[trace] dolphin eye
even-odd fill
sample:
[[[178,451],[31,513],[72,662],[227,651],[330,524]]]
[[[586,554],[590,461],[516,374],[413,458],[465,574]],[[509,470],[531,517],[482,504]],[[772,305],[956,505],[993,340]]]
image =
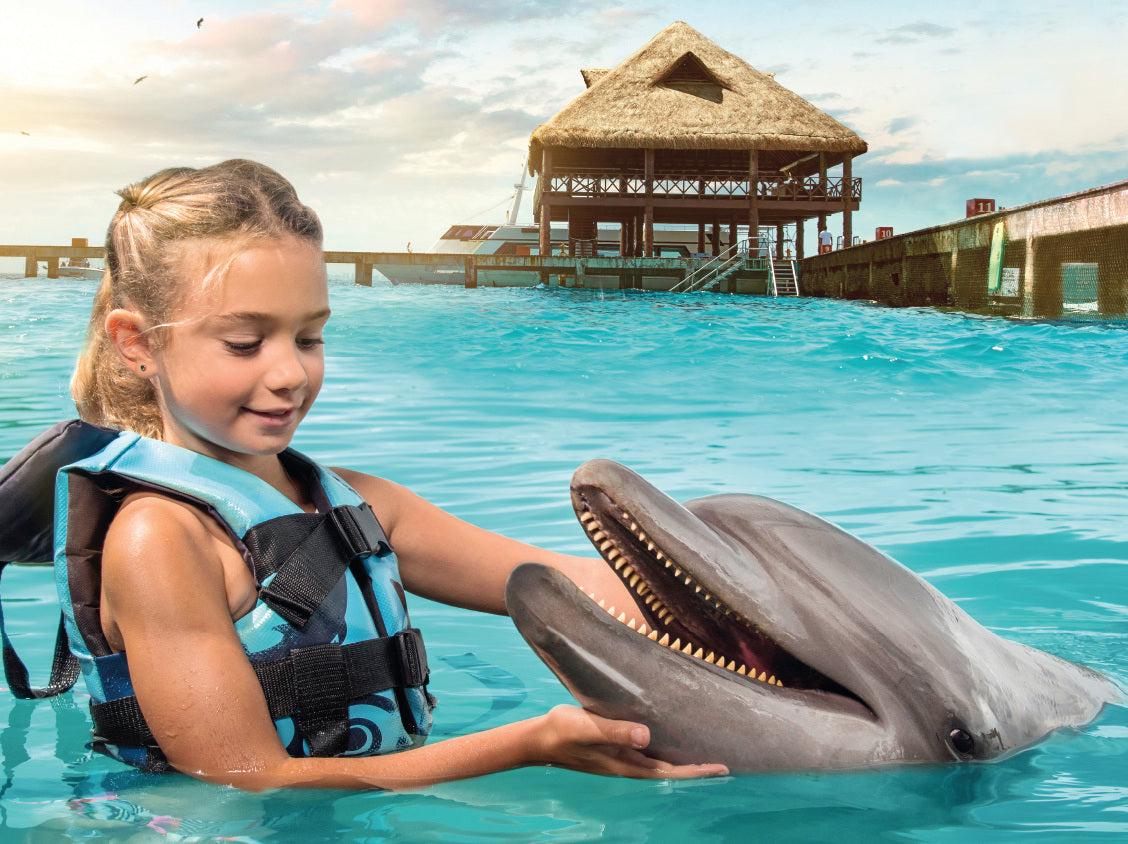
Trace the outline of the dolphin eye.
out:
[[[971,735],[965,730],[961,728],[953,728],[949,734],[949,739],[952,746],[956,751],[962,755],[970,755],[974,749],[975,743]]]

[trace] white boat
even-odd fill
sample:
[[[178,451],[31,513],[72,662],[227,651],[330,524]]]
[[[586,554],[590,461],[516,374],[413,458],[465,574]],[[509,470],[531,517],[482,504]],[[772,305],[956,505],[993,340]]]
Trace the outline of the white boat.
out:
[[[374,267],[393,283],[463,284],[464,269],[458,257],[469,255],[491,255],[504,256],[539,255],[539,227],[507,224],[457,224],[449,227],[426,253],[452,255],[450,267],[395,262],[377,263]],[[656,226],[654,230],[654,256],[667,258],[704,256],[698,250],[698,232],[696,226],[668,227]],[[487,286],[528,286],[536,283],[537,274],[530,272],[481,270],[478,275],[480,284]],[[600,228],[588,254],[595,256],[616,257],[620,255],[620,229],[616,226]],[[567,227],[551,228],[551,250],[553,254],[566,254],[568,239]],[[729,232],[726,227],[721,233],[721,250],[727,248]]]
[[[526,169],[522,169],[520,181],[514,185],[515,193],[504,201],[513,200],[504,224],[461,223],[450,226],[426,253],[456,256],[449,267],[431,264],[423,265],[401,262],[376,263],[374,268],[393,283],[463,284],[465,275],[464,265],[456,258],[467,255],[539,255],[539,226],[517,226],[516,220],[525,186]],[[696,226],[654,226],[654,257],[708,257],[698,250],[698,230]],[[530,286],[540,279],[536,272],[482,270],[478,274],[478,283],[484,286]],[[615,257],[620,255],[620,229],[617,225],[598,228],[595,243],[585,242],[585,255]],[[569,238],[567,226],[550,228],[551,253],[566,254]],[[719,252],[731,246],[728,226],[720,230]],[[711,232],[706,230],[706,250],[710,248]]]
[[[89,280],[101,280],[104,270],[100,267],[95,267],[91,266],[89,260],[84,258],[72,258],[65,262],[61,262],[58,269],[58,276],[69,278],[81,278]]]

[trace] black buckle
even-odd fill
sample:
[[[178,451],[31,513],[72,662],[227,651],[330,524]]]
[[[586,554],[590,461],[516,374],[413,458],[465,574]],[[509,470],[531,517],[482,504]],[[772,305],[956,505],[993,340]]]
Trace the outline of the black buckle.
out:
[[[415,628],[407,628],[393,636],[400,658],[400,662],[404,676],[404,685],[410,687],[425,686],[429,680],[429,672],[421,632]]]
[[[372,554],[381,556],[391,551],[390,545],[382,528],[370,507],[366,503],[358,506],[343,505],[332,508],[327,515],[344,541],[351,560]]]

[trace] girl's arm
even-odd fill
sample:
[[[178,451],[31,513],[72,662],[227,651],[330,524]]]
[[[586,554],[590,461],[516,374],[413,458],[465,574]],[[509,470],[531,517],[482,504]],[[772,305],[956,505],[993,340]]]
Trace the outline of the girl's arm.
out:
[[[496,534],[461,520],[401,486],[385,479],[347,470],[334,469],[370,503],[385,530],[396,554],[405,587],[413,593],[447,604],[505,615],[504,589],[507,578],[514,567],[523,562],[541,562],[560,569],[587,592],[593,592],[613,606],[625,609],[635,605],[631,592],[609,566],[600,559],[571,556],[549,551]]]
[[[300,786],[343,788],[410,788],[535,764],[559,765],[583,771],[637,777],[683,777],[724,773],[723,765],[672,766],[642,755],[650,736],[642,725],[604,719],[571,706],[559,707],[542,716],[400,753],[366,758],[295,759],[287,756],[270,719],[263,694],[232,625],[220,540],[207,528],[207,517],[179,503],[153,496],[142,496],[127,502],[110,526],[103,553],[103,598],[105,614],[128,654],[130,673],[141,709],[168,761],[177,769],[206,780],[254,789]]]

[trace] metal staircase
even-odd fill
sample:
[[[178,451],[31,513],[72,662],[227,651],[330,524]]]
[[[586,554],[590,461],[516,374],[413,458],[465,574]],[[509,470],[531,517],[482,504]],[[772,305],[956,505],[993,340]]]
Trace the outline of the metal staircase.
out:
[[[796,261],[788,260],[772,260],[770,263],[772,288],[773,296],[788,296],[799,297],[799,290]]]
[[[711,259],[688,275],[669,290],[673,293],[689,293],[703,291],[711,288],[744,267],[748,256],[749,240],[743,240]]]

